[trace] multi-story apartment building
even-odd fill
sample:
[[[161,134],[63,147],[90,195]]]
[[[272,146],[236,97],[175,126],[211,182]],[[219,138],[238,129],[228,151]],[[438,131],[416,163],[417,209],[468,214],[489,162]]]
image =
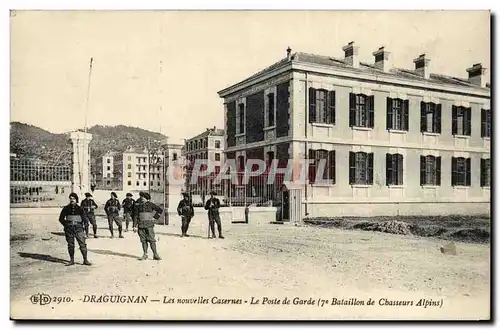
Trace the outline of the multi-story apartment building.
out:
[[[130,191],[141,190],[163,191],[164,187],[164,174],[163,155],[160,153],[152,153],[148,158],[148,150],[138,150],[133,148],[129,148],[122,153],[110,152],[107,153],[96,161],[96,181],[97,189]]]
[[[186,159],[189,164],[194,165],[197,159],[204,160],[210,164],[211,168],[211,172],[215,174],[219,173],[224,163],[224,130],[218,129],[214,126],[213,128],[208,128],[203,132],[185,141],[183,151]],[[196,184],[191,186],[191,191],[196,194],[200,193],[204,190],[210,189],[210,184],[201,180]],[[188,180],[190,179],[189,172],[188,174]]]
[[[239,165],[250,158],[288,160],[310,159],[309,181],[299,185],[301,190],[300,213],[305,216],[435,214],[456,213],[483,213],[489,211],[491,170],[490,153],[491,115],[490,89],[485,80],[485,70],[480,63],[467,68],[468,79],[430,73],[430,60],[423,54],[414,59],[414,69],[393,68],[390,55],[383,47],[373,52],[374,63],[360,63],[358,56],[359,48],[352,42],[342,48],[346,56],[339,58],[287,51],[285,58],[246,79],[219,92],[219,96],[224,99],[226,159],[236,159]],[[327,162],[323,172],[316,166],[322,159]]]

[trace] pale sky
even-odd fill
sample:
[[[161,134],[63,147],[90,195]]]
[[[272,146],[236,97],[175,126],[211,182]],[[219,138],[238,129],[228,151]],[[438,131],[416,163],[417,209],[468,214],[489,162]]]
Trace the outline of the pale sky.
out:
[[[343,58],[342,46],[353,40],[360,47],[359,54],[361,61],[373,63],[372,52],[384,44],[396,67],[414,69],[413,59],[425,52],[430,60],[431,72],[467,78],[465,69],[477,62],[490,69],[490,12],[453,11],[417,12],[284,11],[280,12],[238,11],[193,11],[54,12],[18,12],[11,19],[11,121],[21,121],[57,133],[85,127],[85,105],[90,57],[94,58],[88,109],[88,125],[128,125],[156,131],[172,137],[183,138],[191,137],[212,126],[223,128],[223,100],[217,96],[218,91],[240,81],[286,56],[286,48],[290,46],[293,52],[304,52]]]

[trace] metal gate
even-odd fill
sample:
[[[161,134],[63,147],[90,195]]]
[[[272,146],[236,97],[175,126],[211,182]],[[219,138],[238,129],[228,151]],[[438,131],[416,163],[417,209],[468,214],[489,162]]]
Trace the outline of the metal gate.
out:
[[[65,205],[68,201],[68,195],[71,191],[71,179],[72,175],[70,166],[54,165],[40,159],[26,158],[11,158],[10,163],[10,207],[59,207]]]

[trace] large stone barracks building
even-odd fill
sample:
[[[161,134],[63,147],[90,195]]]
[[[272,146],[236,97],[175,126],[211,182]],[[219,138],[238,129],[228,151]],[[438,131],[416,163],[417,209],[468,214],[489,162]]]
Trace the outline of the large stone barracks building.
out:
[[[390,63],[390,53],[381,48],[373,52],[373,63],[360,63],[358,56],[358,47],[352,42],[342,48],[345,54],[343,58],[291,52],[289,48],[285,58],[246,79],[218,92],[224,100],[225,122],[225,159],[235,159],[238,165],[252,158],[264,160],[310,159],[314,161],[309,167],[310,181],[299,186],[301,190],[300,213],[311,217],[430,214],[476,214],[489,212],[491,171],[490,152],[491,121],[490,88],[485,79],[485,70],[480,63],[464,69],[464,79],[429,72],[429,59],[423,54],[413,60],[414,69],[393,68]],[[318,174],[315,167],[322,159],[326,161],[325,170]]]

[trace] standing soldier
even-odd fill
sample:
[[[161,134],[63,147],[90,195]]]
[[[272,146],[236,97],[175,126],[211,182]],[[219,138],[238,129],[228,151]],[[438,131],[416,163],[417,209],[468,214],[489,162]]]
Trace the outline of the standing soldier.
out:
[[[133,198],[131,197],[134,196],[130,193],[127,193],[125,198],[122,202],[124,217],[124,219],[126,223],[126,227],[125,232],[129,232],[128,231],[129,224],[132,219],[132,217],[133,207],[135,202]]]
[[[217,223],[218,230],[220,239],[225,239],[222,235],[222,229],[220,217],[219,213],[220,203],[219,199],[216,198],[216,193],[213,191],[210,192],[210,197],[207,201],[205,205],[205,209],[208,210],[208,215],[210,228],[212,233],[212,237],[209,236],[208,238],[216,238],[215,229],[215,223]]]
[[[189,226],[191,220],[194,215],[194,209],[192,205],[192,202],[187,193],[183,193],[183,198],[179,203],[177,209],[178,214],[181,216],[182,225],[181,226],[181,230],[182,232],[181,237],[190,237],[187,233]]]
[[[140,195],[140,199],[136,203],[134,207],[134,222],[138,227],[138,235],[139,235],[143,250],[143,255],[139,260],[147,260],[148,243],[150,244],[154,260],[161,260],[161,259],[157,252],[154,228],[155,220],[158,219],[163,210],[158,206],[151,202],[149,193],[141,192]]]
[[[94,238],[98,238],[97,233],[97,227],[96,220],[94,212],[94,210],[98,208],[98,207],[94,200],[93,199],[91,194],[87,192],[85,195],[86,198],[81,202],[81,207],[83,210],[83,219],[85,228],[86,238],[90,237],[89,236],[89,223],[92,224],[93,230],[93,234]]]
[[[83,258],[83,264],[89,266],[91,265],[87,258],[87,248],[83,224],[83,209],[78,204],[78,195],[72,192],[69,196],[70,201],[68,205],[64,206],[60,214],[59,221],[64,227],[64,232],[68,247],[68,252],[71,260],[65,265],[70,266],[75,264],[74,260],[75,244],[75,237],[79,245]]]
[[[111,198],[107,201],[104,208],[108,218],[108,222],[109,228],[111,234],[111,238],[114,238],[113,222],[117,223],[119,234],[119,238],[123,238],[122,231],[122,222],[119,216],[119,211],[121,210],[121,206],[119,201],[115,192],[111,192]]]

